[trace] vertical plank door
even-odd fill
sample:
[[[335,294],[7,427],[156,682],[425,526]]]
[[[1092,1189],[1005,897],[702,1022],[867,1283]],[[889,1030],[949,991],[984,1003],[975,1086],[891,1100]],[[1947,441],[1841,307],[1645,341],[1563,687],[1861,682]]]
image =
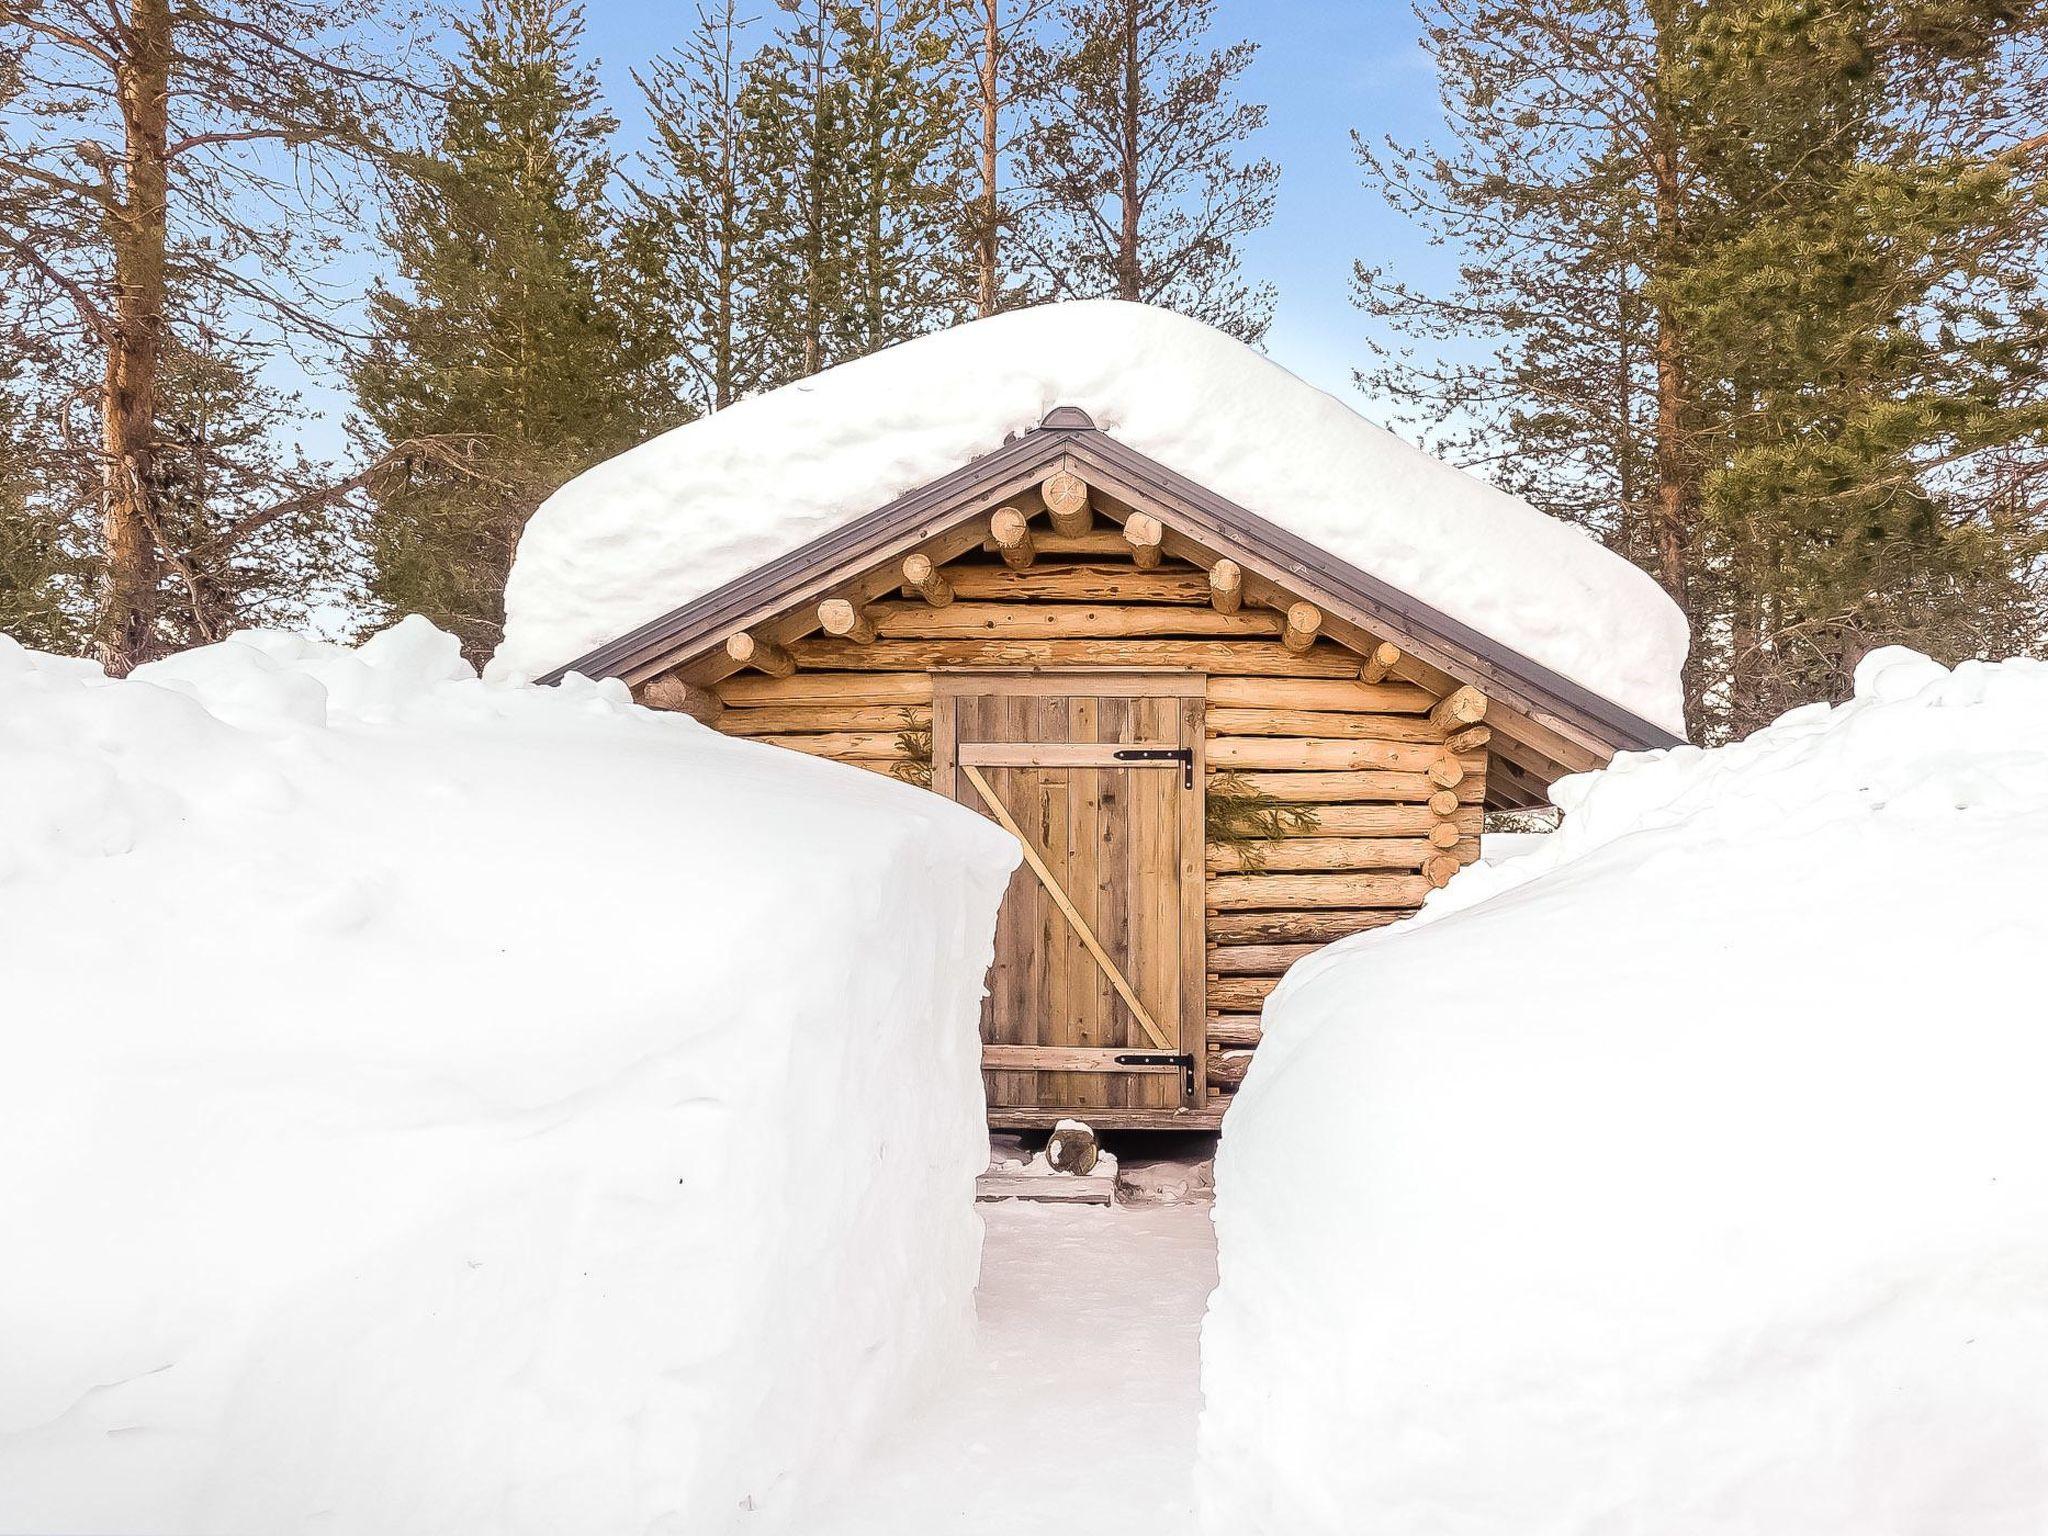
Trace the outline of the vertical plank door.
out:
[[[990,1106],[1044,1122],[1093,1110],[1169,1113],[1202,1105],[1203,678],[1194,674],[937,673],[934,691],[934,788],[1002,824],[1021,840],[1026,856],[1003,903],[983,1020],[984,1076]]]

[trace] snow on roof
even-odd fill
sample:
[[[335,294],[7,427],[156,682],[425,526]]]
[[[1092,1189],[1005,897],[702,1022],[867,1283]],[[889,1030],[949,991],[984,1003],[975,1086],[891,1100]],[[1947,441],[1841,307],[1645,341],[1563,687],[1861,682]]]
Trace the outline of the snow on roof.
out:
[[[491,675],[530,678],[554,669],[990,451],[1062,405],[1079,407],[1116,440],[1657,725],[1682,731],[1679,673],[1689,639],[1683,615],[1650,577],[1576,529],[1412,446],[1233,338],[1170,311],[1117,301],[1048,305],[959,326],[829,370],[664,434],[584,473],[551,496],[528,522],[507,587],[507,631]]]

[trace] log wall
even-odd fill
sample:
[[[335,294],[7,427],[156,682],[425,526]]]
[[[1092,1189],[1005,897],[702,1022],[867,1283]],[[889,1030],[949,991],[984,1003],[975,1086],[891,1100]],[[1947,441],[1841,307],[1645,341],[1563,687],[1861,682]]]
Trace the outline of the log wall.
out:
[[[1062,535],[1040,520],[1029,523],[1022,545],[995,540],[951,565],[912,564],[901,591],[858,610],[831,604],[813,635],[787,643],[788,675],[747,669],[718,683],[708,711],[721,730],[928,784],[933,668],[1134,666],[1208,673],[1205,721],[1210,788],[1254,792],[1264,804],[1305,811],[1305,824],[1247,847],[1211,843],[1206,872],[1208,1067],[1212,1109],[1227,1104],[1258,1041],[1262,1003],[1289,965],[1333,939],[1400,920],[1478,851],[1488,768],[1483,736],[1423,688],[1385,677],[1385,667],[1318,634],[1310,618],[1271,593],[1262,605],[1243,595],[1235,567],[1213,574],[1108,528]]]

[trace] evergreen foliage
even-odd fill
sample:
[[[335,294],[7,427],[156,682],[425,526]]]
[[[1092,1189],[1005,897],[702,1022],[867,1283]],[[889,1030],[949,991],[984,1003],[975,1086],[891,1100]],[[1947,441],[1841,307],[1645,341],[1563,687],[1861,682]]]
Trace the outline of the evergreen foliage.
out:
[[[1212,776],[1205,795],[1205,843],[1235,849],[1245,873],[1263,873],[1267,860],[1266,844],[1277,837],[1314,832],[1320,821],[1315,807],[1286,803],[1255,787],[1241,773],[1228,772]]]
[[[369,593],[385,617],[416,611],[461,637],[471,657],[487,656],[503,633],[503,589],[520,530],[541,499],[566,479],[639,438],[632,351],[608,274],[618,262],[619,231],[607,197],[615,167],[606,140],[616,123],[599,105],[595,75],[578,59],[582,7],[561,0],[485,0],[475,17],[458,25],[462,51],[449,67],[438,142],[397,202],[384,231],[399,283],[377,283],[369,300],[375,339],[352,371],[363,426],[381,444],[470,438],[482,446],[478,460],[425,457],[378,487]]]
[[[1171,307],[1253,343],[1264,336],[1274,307],[1271,287],[1246,283],[1241,270],[1240,242],[1271,219],[1279,170],[1269,159],[1243,159],[1244,143],[1266,123],[1266,107],[1235,100],[1236,82],[1257,52],[1250,41],[1207,50],[1214,0],[1060,0],[1053,8],[1054,36],[1023,45],[1024,71],[1036,85],[1019,165],[1033,219],[1023,240],[1053,297],[1115,297]]]

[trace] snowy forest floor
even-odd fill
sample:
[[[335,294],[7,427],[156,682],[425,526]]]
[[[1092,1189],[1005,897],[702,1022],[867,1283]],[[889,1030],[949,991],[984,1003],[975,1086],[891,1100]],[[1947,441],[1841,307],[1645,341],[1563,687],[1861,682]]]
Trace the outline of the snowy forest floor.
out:
[[[1206,1299],[1216,1280],[1215,1246],[1208,1205],[1092,1208],[1003,1203],[983,1205],[986,1238],[978,1293],[979,1353],[963,1375],[893,1432],[842,1491],[800,1524],[807,1536],[1038,1536],[1091,1536],[1170,1529],[1193,1521],[1192,1472],[1199,1406],[1199,1331]]]

